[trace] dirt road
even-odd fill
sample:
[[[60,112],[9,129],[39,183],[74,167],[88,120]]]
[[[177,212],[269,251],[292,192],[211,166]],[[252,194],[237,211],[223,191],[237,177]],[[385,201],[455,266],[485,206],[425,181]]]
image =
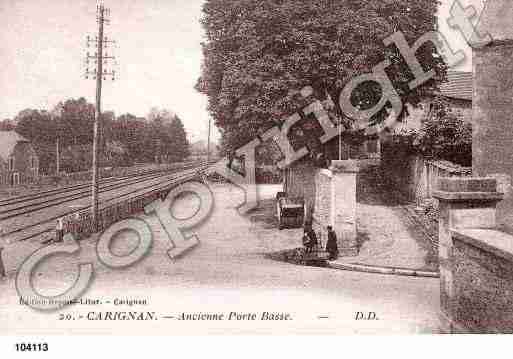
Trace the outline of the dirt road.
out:
[[[240,216],[234,208],[245,198],[242,191],[230,185],[214,185],[215,208],[210,218],[201,228],[194,230],[202,243],[180,260],[173,262],[165,255],[169,245],[167,237],[159,230],[156,217],[145,217],[155,230],[153,248],[144,260],[126,270],[112,270],[101,264],[96,257],[93,241],[82,242],[82,251],[77,259],[61,256],[41,265],[36,272],[35,285],[43,295],[56,295],[73,283],[77,262],[92,262],[95,269],[95,277],[84,297],[101,301],[102,305],[86,304],[67,307],[60,312],[48,313],[35,312],[20,304],[12,277],[5,281],[0,281],[0,334],[122,334],[141,335],[259,333],[291,334],[295,333],[356,334],[432,333],[438,330],[439,291],[437,279],[395,277],[299,266],[266,259],[265,253],[300,246],[300,229],[278,231],[272,221],[260,218],[258,211],[248,216]],[[98,314],[108,312],[153,312],[156,318],[146,321],[106,320],[93,320]],[[204,320],[189,321],[177,320],[182,314],[223,313],[228,317],[231,312],[256,316],[239,316],[244,319]],[[115,241],[112,251],[119,254],[130,251],[137,243],[132,234],[128,233]],[[177,203],[175,213],[192,211],[196,201],[192,196]],[[355,320],[357,312],[375,312],[378,320]],[[116,299],[124,299],[146,301],[146,305],[115,305]],[[261,198],[272,198],[279,187],[262,187]],[[265,313],[288,314],[288,320],[265,320]]]

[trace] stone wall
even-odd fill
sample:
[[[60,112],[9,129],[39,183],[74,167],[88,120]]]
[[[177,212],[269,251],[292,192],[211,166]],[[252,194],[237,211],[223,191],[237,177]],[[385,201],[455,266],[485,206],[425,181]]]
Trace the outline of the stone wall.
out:
[[[513,237],[504,233],[492,230],[462,230],[453,232],[453,250],[452,255],[454,274],[452,279],[454,284],[454,298],[452,319],[460,331],[478,333],[513,333]]]
[[[420,205],[425,202],[432,202],[433,198],[433,193],[439,178],[450,177],[467,177],[472,175],[472,169],[469,167],[465,167],[446,161],[431,161],[417,155],[407,155],[394,151],[393,145],[387,145],[382,153],[381,164],[381,172],[384,182],[393,190],[406,200],[415,202]]]
[[[309,211],[313,208],[315,201],[315,182],[316,168],[307,158],[296,162],[284,170],[283,178],[284,184],[284,190],[287,194],[288,197],[295,198],[304,198],[306,206]]]

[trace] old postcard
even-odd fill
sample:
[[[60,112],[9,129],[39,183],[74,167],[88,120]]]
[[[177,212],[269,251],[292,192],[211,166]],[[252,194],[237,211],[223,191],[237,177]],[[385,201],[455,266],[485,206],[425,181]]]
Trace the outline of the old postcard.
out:
[[[122,336],[227,335],[506,334],[513,332],[513,199],[510,179],[513,172],[513,61],[513,3],[508,0],[194,0],[73,0],[2,0],[0,10],[3,27],[0,37],[1,75],[0,122],[0,335],[19,337],[77,335]],[[11,351],[51,351],[45,341],[19,341]]]

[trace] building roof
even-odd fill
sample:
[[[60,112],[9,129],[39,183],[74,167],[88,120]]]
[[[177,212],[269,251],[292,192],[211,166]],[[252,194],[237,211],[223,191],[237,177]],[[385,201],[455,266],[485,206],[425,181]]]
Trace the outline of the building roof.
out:
[[[9,157],[13,154],[14,149],[17,143],[22,142],[31,142],[26,139],[14,131],[0,131],[0,160],[7,161]]]
[[[453,71],[447,71],[447,82],[442,83],[440,86],[440,94],[446,97],[472,101],[473,85],[473,76],[471,72]]]

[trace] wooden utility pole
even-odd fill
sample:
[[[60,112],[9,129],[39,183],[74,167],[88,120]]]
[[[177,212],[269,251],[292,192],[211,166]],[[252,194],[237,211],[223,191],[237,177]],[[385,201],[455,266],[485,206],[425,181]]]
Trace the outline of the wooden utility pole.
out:
[[[86,75],[87,79],[91,74],[96,81],[96,95],[95,108],[94,127],[93,150],[92,173],[92,204],[91,202],[93,226],[95,230],[99,230],[98,225],[99,189],[99,183],[100,171],[99,167],[100,145],[99,139],[101,132],[101,119],[102,115],[101,110],[102,80],[111,75],[114,81],[115,71],[107,72],[102,66],[106,64],[108,59],[113,59],[114,57],[102,54],[105,46],[109,43],[114,43],[110,41],[104,36],[104,26],[109,23],[110,10],[101,3],[97,7],[97,12],[98,34],[94,40],[89,37],[87,39],[87,46],[92,42],[96,45],[96,52],[93,56],[88,53],[87,58],[87,62],[89,65],[89,60],[93,59],[95,63],[96,67],[95,71],[91,72],[87,68]]]
[[[60,102],[50,113],[51,120],[55,123],[56,123],[56,132],[57,136],[56,141],[56,175],[60,175],[60,158],[61,156],[60,151],[61,153],[60,146],[60,139],[61,133],[62,115],[64,111],[63,105]]]
[[[209,115],[208,129],[208,133],[207,150],[207,162],[210,162],[210,158],[211,142],[211,118]]]
[[[339,150],[338,159],[341,160],[342,160],[342,119],[340,118],[338,122],[338,143]]]
[[[60,173],[60,139],[61,138],[57,137],[56,144],[56,172],[58,176]]]
[[[103,52],[103,38],[104,28],[105,10],[102,3],[99,8],[99,25],[97,47],[97,57],[99,61],[97,63],[96,90],[95,108],[94,129],[92,172],[92,198],[93,224],[96,230],[98,227],[98,204],[99,202],[98,193],[99,185],[98,187],[99,171],[98,161],[99,151],[99,129],[101,118],[101,104],[103,61],[102,62]]]

